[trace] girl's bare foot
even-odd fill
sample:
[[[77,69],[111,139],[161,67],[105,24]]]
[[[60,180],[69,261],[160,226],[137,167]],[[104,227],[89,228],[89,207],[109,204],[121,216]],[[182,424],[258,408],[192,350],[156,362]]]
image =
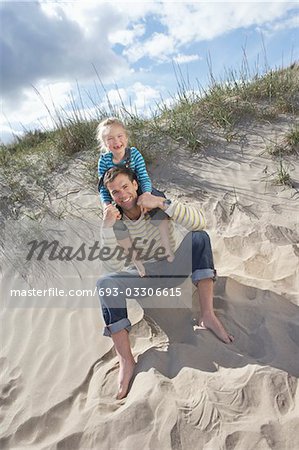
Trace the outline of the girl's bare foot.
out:
[[[145,274],[145,269],[143,264],[140,260],[136,259],[133,260],[134,264],[137,269],[140,276],[140,277],[144,277],[146,273]]]
[[[169,249],[167,252],[167,261],[171,263],[172,262],[173,262],[175,257],[173,252]]]
[[[119,400],[127,396],[130,381],[131,381],[134,371],[135,366],[136,364],[134,360],[128,359],[130,360],[120,359],[120,365],[118,381],[118,387],[119,387],[118,391],[117,396],[116,398]]]
[[[211,315],[206,316],[199,320],[199,324],[198,328],[201,329],[208,329],[212,331],[217,337],[225,343],[232,343],[234,340],[234,336],[228,333],[223,326],[220,321],[216,316],[215,314],[211,314]]]
[[[164,241],[162,245],[164,246],[166,258],[168,262],[173,262],[173,261],[175,257],[174,253],[173,252],[169,243],[167,242],[166,244]]]

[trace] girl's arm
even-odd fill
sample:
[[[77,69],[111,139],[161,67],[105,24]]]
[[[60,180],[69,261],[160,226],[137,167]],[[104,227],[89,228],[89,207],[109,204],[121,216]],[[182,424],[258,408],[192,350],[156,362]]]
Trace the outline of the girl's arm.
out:
[[[152,184],[149,175],[148,175],[144,159],[140,152],[134,147],[132,147],[131,150],[131,162],[133,163],[134,169],[135,172],[141,189],[143,193],[152,191]]]
[[[105,160],[105,159],[104,155],[101,155],[100,159],[99,157],[98,168],[98,173],[99,179],[104,176],[105,173],[108,169],[109,168]],[[100,189],[100,195],[101,201],[105,204],[110,204],[112,200],[110,195],[109,192],[106,187],[102,185]]]

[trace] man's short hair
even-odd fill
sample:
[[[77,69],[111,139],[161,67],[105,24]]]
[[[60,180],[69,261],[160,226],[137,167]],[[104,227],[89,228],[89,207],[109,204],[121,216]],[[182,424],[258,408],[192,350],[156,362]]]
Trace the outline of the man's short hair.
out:
[[[107,187],[107,184],[114,181],[114,180],[119,174],[127,175],[130,181],[133,182],[133,180],[137,181],[137,179],[136,175],[130,168],[122,167],[112,167],[106,171],[103,181],[104,186]]]

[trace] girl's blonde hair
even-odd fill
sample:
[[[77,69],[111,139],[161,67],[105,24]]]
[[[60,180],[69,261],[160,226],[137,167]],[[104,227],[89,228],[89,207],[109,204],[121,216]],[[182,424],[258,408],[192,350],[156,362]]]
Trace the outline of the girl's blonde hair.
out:
[[[119,119],[115,117],[110,117],[105,119],[99,123],[96,129],[96,138],[100,146],[101,151],[105,152],[107,150],[104,143],[103,134],[107,126],[116,125],[121,126],[124,130],[128,137],[128,133],[122,121]]]

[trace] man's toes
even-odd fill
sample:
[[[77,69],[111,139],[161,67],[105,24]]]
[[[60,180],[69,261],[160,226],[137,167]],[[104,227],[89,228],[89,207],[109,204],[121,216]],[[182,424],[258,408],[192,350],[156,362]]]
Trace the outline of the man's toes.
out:
[[[128,390],[128,388],[126,388],[122,386],[122,387],[119,388],[116,398],[117,400],[124,399],[122,398],[126,397]]]
[[[229,334],[228,337],[229,335],[230,342],[234,342],[234,335]]]
[[[230,334],[228,334],[222,338],[223,342],[228,344],[233,342],[234,340],[234,336]]]

